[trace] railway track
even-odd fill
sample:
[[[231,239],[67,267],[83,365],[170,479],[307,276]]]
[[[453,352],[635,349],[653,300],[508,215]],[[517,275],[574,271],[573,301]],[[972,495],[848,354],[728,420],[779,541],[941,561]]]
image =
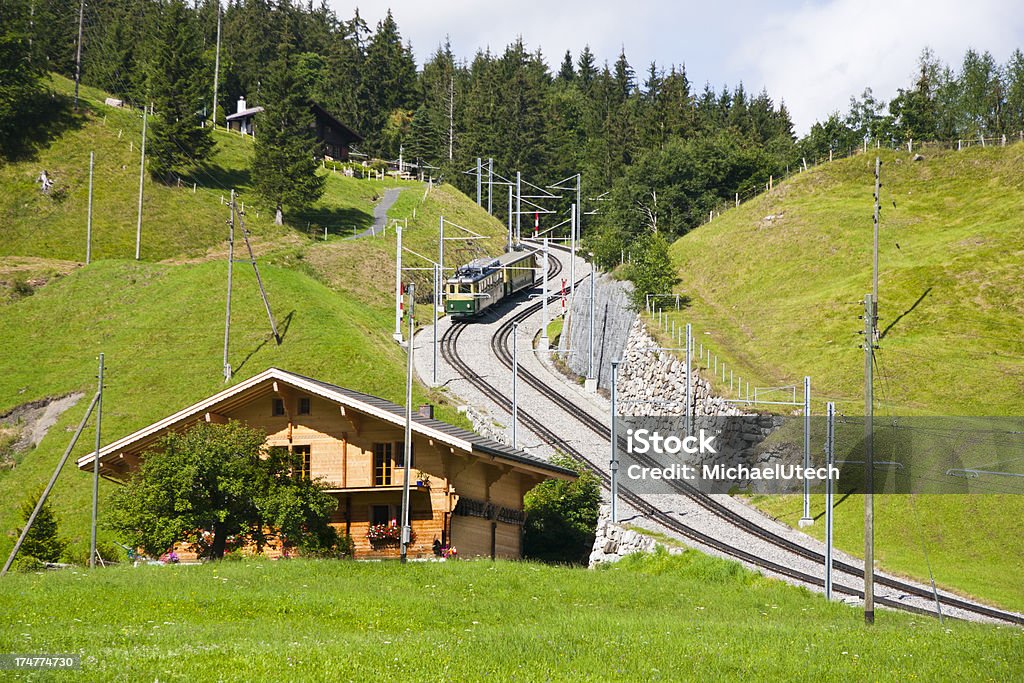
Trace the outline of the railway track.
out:
[[[661,525],[693,541],[750,564],[806,584],[823,587],[824,579],[775,562],[731,545],[697,530],[662,511],[619,483],[620,496],[636,510]],[[674,482],[677,491],[710,512],[744,532],[796,556],[820,564],[824,562],[823,555],[768,530],[682,482]],[[454,323],[440,340],[442,357],[477,389],[503,409],[511,412],[511,400],[481,377],[457,352],[458,338],[466,328],[467,323]],[[606,442],[611,436],[609,427],[577,406],[520,365],[519,377],[535,390]],[[610,486],[610,478],[603,468],[530,414],[520,409],[518,413],[522,424],[555,447],[584,462],[600,479],[606,488]],[[513,314],[498,329],[491,339],[491,349],[503,365],[511,370],[513,360],[507,344],[514,324],[525,320],[535,314],[544,303],[538,301]],[[949,595],[940,595],[940,604],[1008,623],[1024,625],[1024,616],[977,604]],[[918,586],[883,576],[876,576],[876,583],[917,598],[933,601],[932,593]],[[938,616],[936,611],[909,604],[885,596],[875,596],[878,604],[916,613]],[[862,581],[864,570],[842,561],[834,561],[834,571]],[[834,583],[833,591],[863,600],[863,591],[841,583]],[[560,272],[562,263],[556,258],[550,256],[549,279]]]

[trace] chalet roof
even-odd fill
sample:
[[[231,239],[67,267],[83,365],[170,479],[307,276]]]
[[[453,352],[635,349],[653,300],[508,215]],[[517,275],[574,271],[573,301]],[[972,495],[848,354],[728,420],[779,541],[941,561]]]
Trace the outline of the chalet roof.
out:
[[[237,113],[226,116],[225,120],[228,121],[252,117],[256,114],[264,111],[263,106],[256,106],[247,108]]]
[[[272,367],[254,376],[109,444],[99,449],[100,462],[127,450],[137,450],[149,445],[169,429],[181,428],[202,420],[205,414],[230,405],[237,405],[242,398],[258,389],[280,382],[398,426],[405,426],[405,407],[380,398]],[[575,477],[577,472],[554,465],[518,449],[514,449],[470,431],[414,412],[412,418],[413,432],[471,453],[477,453],[545,472],[560,478]],[[93,451],[77,460],[78,468],[90,468],[97,452]]]
[[[365,139],[352,129],[341,122],[320,105],[314,102],[310,106],[314,112],[327,120],[331,125],[345,133],[353,142],[360,142]]]

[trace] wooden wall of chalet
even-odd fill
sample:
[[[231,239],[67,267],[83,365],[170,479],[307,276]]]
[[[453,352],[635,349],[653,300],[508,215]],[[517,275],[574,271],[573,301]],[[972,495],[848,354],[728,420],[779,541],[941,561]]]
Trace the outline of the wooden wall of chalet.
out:
[[[376,443],[403,441],[405,431],[400,427],[349,411],[346,417],[337,404],[311,395],[309,415],[297,415],[299,393],[286,395],[286,415],[273,416],[273,395],[266,395],[232,412],[230,416],[267,431],[270,446],[309,445],[311,453],[311,477],[321,479],[334,489],[377,488],[372,491],[336,492],[340,504],[331,521],[339,532],[353,537],[356,558],[384,558],[398,556],[398,544],[375,546],[366,538],[374,505],[392,505],[397,519],[401,503],[402,469],[392,468],[393,489],[374,487],[373,448]],[[410,476],[415,486],[418,471],[429,475],[430,486],[412,491],[411,517],[414,539],[409,549],[410,557],[431,557],[434,539],[456,546],[461,557],[491,556],[491,519],[451,515],[460,496],[521,511],[523,494],[539,480],[506,465],[452,452],[449,446],[415,435],[413,460]],[[521,525],[496,521],[495,548],[498,557],[517,558],[521,557]]]

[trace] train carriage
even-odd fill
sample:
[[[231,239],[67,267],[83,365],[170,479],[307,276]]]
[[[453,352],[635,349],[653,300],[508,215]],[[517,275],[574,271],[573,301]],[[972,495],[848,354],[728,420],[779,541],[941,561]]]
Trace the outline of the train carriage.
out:
[[[467,318],[475,316],[507,297],[532,285],[534,281],[537,264],[536,251],[518,252],[513,251],[497,257],[488,257],[477,259],[457,269],[455,275],[448,279],[445,286],[445,307],[447,314],[455,318]]]

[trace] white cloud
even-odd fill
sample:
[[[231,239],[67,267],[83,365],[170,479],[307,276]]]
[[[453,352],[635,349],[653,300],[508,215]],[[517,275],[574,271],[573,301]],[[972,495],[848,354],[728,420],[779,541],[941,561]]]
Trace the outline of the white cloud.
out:
[[[752,82],[762,83],[773,97],[784,99],[799,133],[805,133],[813,122],[837,110],[845,114],[851,95],[859,95],[866,85],[872,87],[875,96],[887,101],[912,82],[921,50],[928,45],[940,59],[957,68],[967,47],[991,51],[998,61],[1005,61],[1011,51],[1022,44],[1022,17],[1015,3],[1002,0],[973,0],[970,4],[955,0],[934,0],[926,5],[912,0],[836,0],[820,5],[808,5],[765,18],[761,28],[731,55],[735,71],[752,74]]]

